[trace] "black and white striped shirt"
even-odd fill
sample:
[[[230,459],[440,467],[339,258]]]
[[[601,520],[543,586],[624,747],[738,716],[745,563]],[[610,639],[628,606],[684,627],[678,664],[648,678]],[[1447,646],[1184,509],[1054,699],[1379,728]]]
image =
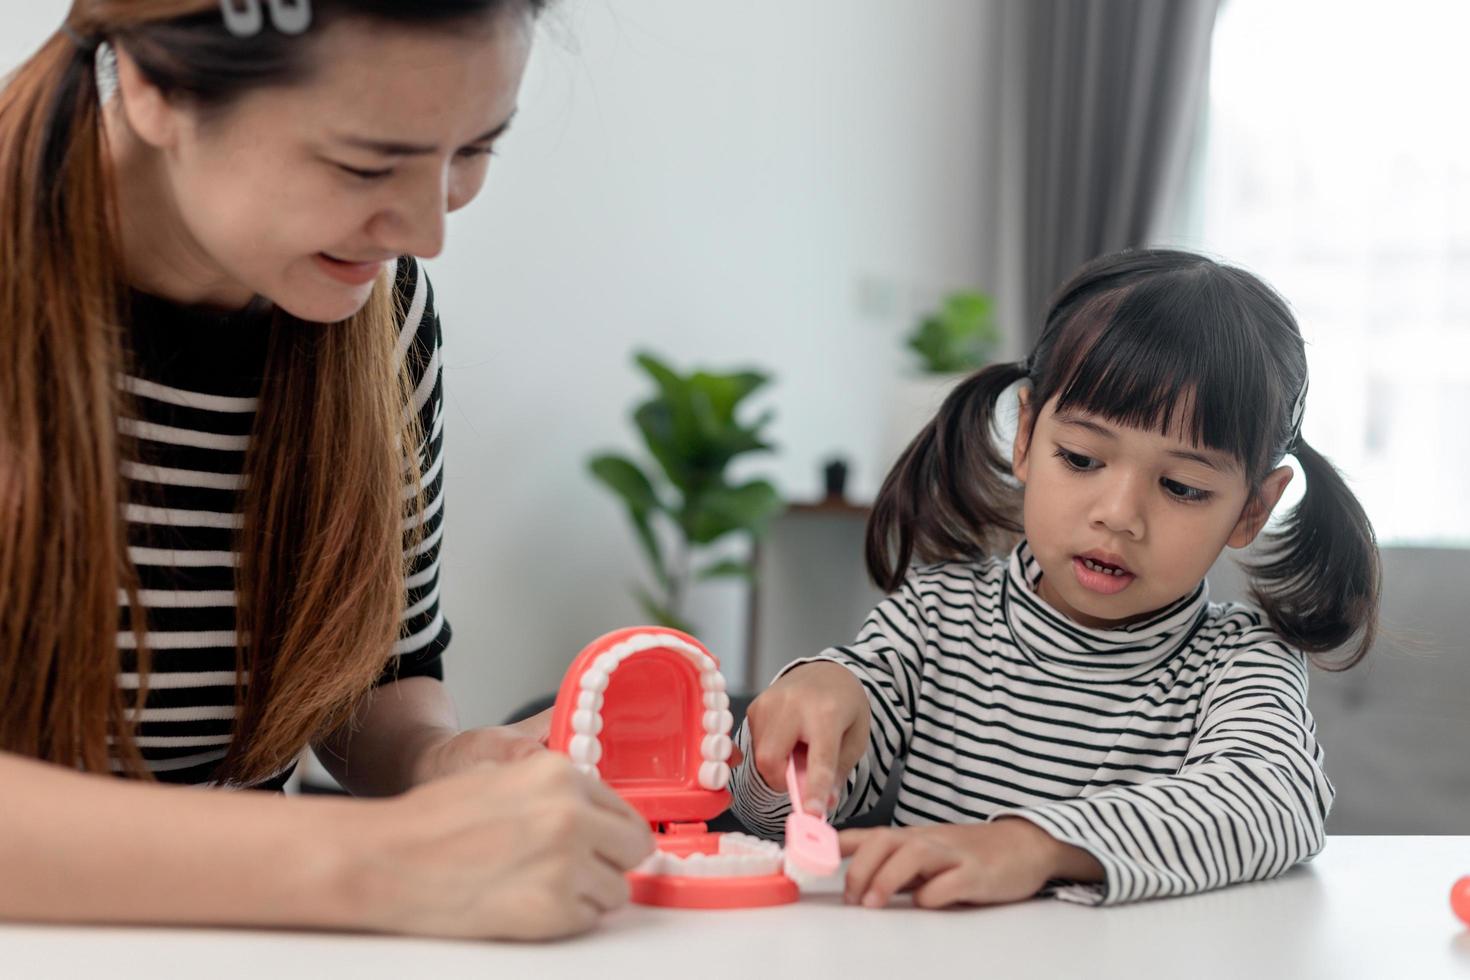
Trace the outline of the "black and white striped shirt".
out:
[[[270,321],[269,310],[254,308],[228,315],[181,307],[156,297],[134,293],[128,329],[134,365],[123,380],[136,416],[120,419],[120,431],[136,440],[137,457],[123,462],[129,556],[139,575],[151,657],[147,699],[136,729],[137,742],[150,769],[160,782],[209,784],[230,743],[236,715],[236,576],[244,468],[265,367]],[[399,262],[395,284],[406,315],[399,332],[398,356],[411,358],[415,386],[413,409],[419,412],[427,439],[420,456],[424,490],[424,533],[406,583],[407,603],[401,633],[382,679],[418,675],[442,677],[441,656],[451,636],[440,607],[439,559],[443,517],[441,335],[429,281],[414,260]],[[120,593],[120,687],[137,691],[139,681],[125,593]],[[273,789],[285,782],[289,769],[263,785]]]
[[[1241,604],[1209,603],[1206,585],[1147,619],[1111,632],[1080,627],[1051,608],[1035,592],[1042,572],[1023,541],[1008,559],[921,566],[870,615],[855,644],[825,650],[818,658],[842,663],[861,681],[871,704],[871,745],[844,788],[838,819],[853,817],[876,804],[895,764],[903,764],[893,819],[894,825],[961,824],[1017,815],[1096,857],[1107,873],[1103,884],[1058,883],[1052,893],[1083,904],[1112,903],[1188,893],[1276,875],[1319,852],[1334,791],[1326,777],[1307,701],[1306,659],[1272,632],[1260,611]],[[753,831],[778,837],[790,805],[746,764],[733,774],[734,812]],[[738,735],[749,759],[748,725]]]

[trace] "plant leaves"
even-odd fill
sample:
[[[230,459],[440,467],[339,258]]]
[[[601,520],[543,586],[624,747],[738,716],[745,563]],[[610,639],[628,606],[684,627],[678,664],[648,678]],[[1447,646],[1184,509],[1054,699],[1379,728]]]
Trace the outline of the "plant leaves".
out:
[[[718,485],[686,502],[686,507],[678,519],[694,543],[709,544],[731,532],[742,531],[757,536],[763,534],[770,519],[782,510],[784,505],[775,487],[766,480],[755,480],[737,487]]]
[[[697,635],[695,627],[674,613],[665,605],[657,601],[640,586],[634,586],[632,590],[635,597],[646,614],[658,625],[676,629],[691,635]]]
[[[699,571],[696,576],[699,581],[731,577],[747,579],[753,579],[754,569],[750,561],[734,559],[729,559],[717,563]]]
[[[1000,342],[1000,335],[995,320],[995,306],[993,298],[985,294],[971,291],[960,291],[947,296],[938,311],[924,318],[907,340],[907,346],[919,354],[924,363],[925,370],[932,373],[952,373],[973,371],[984,365],[993,355]]]
[[[651,483],[640,467],[626,458],[616,454],[602,454],[589,461],[589,469],[595,477],[609,487],[623,499],[638,538],[661,586],[667,590],[670,584],[666,566],[651,523],[651,515],[665,509]]]

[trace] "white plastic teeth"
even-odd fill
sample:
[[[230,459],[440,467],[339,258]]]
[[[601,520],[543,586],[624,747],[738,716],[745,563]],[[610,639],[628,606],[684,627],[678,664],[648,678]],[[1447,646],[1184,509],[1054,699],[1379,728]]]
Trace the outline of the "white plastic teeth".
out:
[[[658,850],[635,869],[637,873],[652,875],[669,875],[691,877],[740,877],[770,875],[781,871],[784,859],[781,847],[773,842],[738,833],[727,833],[719,836],[719,854],[695,854],[683,857]]]
[[[704,711],[702,725],[705,736],[701,742],[700,786],[715,792],[727,788],[731,775],[728,763],[732,748],[730,733],[733,723],[725,681],[713,659],[693,645],[670,635],[637,634],[599,654],[579,679],[577,708],[572,717],[573,737],[567,750],[574,765],[584,773],[595,774],[602,755],[602,746],[599,738],[604,726],[601,714],[610,677],[626,659],[636,654],[659,648],[673,649],[684,655],[699,671]],[[719,860],[713,856],[699,856],[709,860]],[[765,843],[753,838],[746,838],[759,844]]]
[[[1124,569],[1118,568],[1113,568],[1099,564],[1091,559],[1085,558],[1083,560],[1085,566],[1090,570],[1104,574],[1116,576],[1120,576],[1128,574]]]

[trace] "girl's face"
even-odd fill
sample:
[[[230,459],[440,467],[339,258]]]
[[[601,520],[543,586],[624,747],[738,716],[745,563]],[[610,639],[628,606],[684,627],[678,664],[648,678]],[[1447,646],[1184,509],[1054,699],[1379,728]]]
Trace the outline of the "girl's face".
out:
[[[492,144],[510,122],[530,48],[532,17],[517,10],[459,30],[401,29],[357,17],[340,20],[299,42],[312,45],[313,74],[298,85],[257,88],[210,117],[179,101],[170,102],[147,83],[125,52],[119,52],[119,98],[109,111],[109,143],[116,159],[120,146],[134,150],[118,166],[125,255],[133,284],[186,301],[240,307],[259,294],[302,319],[332,323],[360,310],[385,264],[403,253],[431,258],[443,248],[446,214],[471,202],[484,182]]]
[[[1056,414],[1056,398],[1043,407],[1030,430],[1033,406],[1025,391],[1014,449],[1013,472],[1024,485],[1024,529],[1043,574],[1039,589],[1043,599],[1081,625],[1109,629],[1150,614],[1192,591],[1226,546],[1243,548],[1255,538],[1292,476],[1291,468],[1280,467],[1265,478],[1258,494],[1251,495],[1238,460],[1187,441],[1183,437],[1123,426],[1076,410]]]

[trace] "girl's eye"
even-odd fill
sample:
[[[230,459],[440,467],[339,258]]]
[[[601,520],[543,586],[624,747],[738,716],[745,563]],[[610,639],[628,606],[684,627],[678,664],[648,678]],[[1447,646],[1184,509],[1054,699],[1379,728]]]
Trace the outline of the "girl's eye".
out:
[[[1207,500],[1213,495],[1211,491],[1195,488],[1166,478],[1161,480],[1161,484],[1169,495],[1175,499],[1187,502],[1202,502]]]
[[[1069,468],[1079,472],[1089,472],[1095,470],[1101,465],[1098,460],[1088,456],[1070,451],[1059,447],[1054,454],[1065,463]]]

